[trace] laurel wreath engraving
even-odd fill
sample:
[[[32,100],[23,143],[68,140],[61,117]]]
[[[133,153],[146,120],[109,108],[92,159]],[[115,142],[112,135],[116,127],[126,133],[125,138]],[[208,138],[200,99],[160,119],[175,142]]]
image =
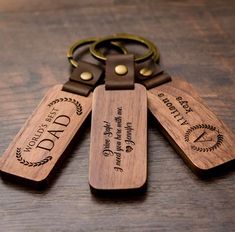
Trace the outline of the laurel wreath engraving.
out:
[[[22,153],[21,148],[17,148],[16,151],[16,157],[19,162],[24,165],[30,167],[37,167],[42,165],[50,161],[51,159],[52,161],[52,156],[48,156],[40,161],[36,162],[30,162],[24,159],[21,154]]]
[[[76,107],[76,111],[77,115],[81,115],[82,113],[82,105],[75,99],[65,97],[63,98],[58,98],[54,100],[50,103],[48,105],[50,108],[53,104],[54,105],[61,102],[66,102],[73,103]]]
[[[186,142],[189,142],[189,136],[191,133],[193,131],[197,129],[207,129],[212,131],[216,131],[218,133],[217,137],[217,141],[216,142],[213,146],[206,148],[196,147],[198,146],[193,145],[190,147],[194,150],[200,152],[209,152],[213,151],[219,147],[222,144],[223,140],[223,136],[224,135],[220,134],[219,130],[216,130],[216,127],[208,124],[199,124],[194,126],[193,126],[187,130],[185,134],[185,138],[184,138]]]
[[[185,141],[188,142],[189,142],[189,136],[191,132],[197,129],[199,129],[203,128],[208,129],[212,131],[215,131],[216,129],[217,128],[213,126],[208,124],[201,124],[193,126],[190,128],[190,130],[189,128],[185,134]]]

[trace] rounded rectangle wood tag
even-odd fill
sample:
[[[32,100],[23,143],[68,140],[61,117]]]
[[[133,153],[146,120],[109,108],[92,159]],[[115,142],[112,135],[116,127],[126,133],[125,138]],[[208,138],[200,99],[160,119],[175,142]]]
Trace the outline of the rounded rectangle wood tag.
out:
[[[135,90],[105,90],[104,84],[95,89],[93,97],[92,113],[91,141],[89,167],[89,182],[91,187],[97,190],[113,190],[136,189],[141,187],[145,184],[147,176],[147,100],[146,89],[141,85],[135,84]]]
[[[57,85],[50,89],[39,105],[32,114],[23,127],[16,136],[3,155],[1,159],[1,167],[0,167],[2,174],[8,174],[22,178],[30,181],[39,183],[46,180],[55,165],[83,122],[91,111],[91,106],[92,96],[85,97],[74,94],[68,92],[62,91],[62,85]]]
[[[235,159],[235,136],[223,122],[217,118],[215,114],[206,106],[191,85],[182,80],[172,78],[173,81],[163,85],[153,88],[148,91],[148,106],[150,110],[156,118],[162,127],[165,134],[175,148],[196,172],[203,172]]]

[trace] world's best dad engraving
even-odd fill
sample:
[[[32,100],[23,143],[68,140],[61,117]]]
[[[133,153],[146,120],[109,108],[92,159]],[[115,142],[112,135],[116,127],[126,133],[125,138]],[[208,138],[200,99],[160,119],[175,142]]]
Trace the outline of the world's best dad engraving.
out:
[[[49,91],[15,138],[1,158],[1,173],[19,177],[31,181],[39,183],[46,180],[59,159],[61,158],[64,151],[91,110],[91,95],[87,97],[80,96],[69,92],[62,91],[62,85],[56,85]]]

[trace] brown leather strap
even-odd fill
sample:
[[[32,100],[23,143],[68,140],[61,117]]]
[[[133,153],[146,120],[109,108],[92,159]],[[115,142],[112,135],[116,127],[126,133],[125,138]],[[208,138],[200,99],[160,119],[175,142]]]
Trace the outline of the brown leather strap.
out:
[[[145,89],[150,89],[160,85],[168,82],[171,81],[171,77],[168,73],[164,72],[162,68],[153,60],[152,59],[145,62],[138,64],[136,64],[136,81],[142,84],[147,88]]]
[[[111,55],[107,57],[105,75],[105,88],[108,90],[117,90],[134,89],[134,57],[131,53],[127,55]]]
[[[163,70],[160,65],[157,64],[154,60],[150,59],[146,61],[141,63],[137,63],[136,66],[136,75],[135,73],[137,80],[144,80],[150,77],[156,76],[164,72],[163,71]],[[151,71],[151,75],[149,76],[143,76],[140,71],[144,69],[148,69],[147,70]]]
[[[67,81],[63,86],[62,90],[68,92],[74,93],[82,96],[88,96],[90,92],[91,92],[93,87],[73,81]]]
[[[171,81],[171,76],[167,73],[163,72],[165,73],[162,73],[158,75],[148,79],[146,79],[140,82],[147,88],[145,89],[150,89],[166,83]]]
[[[65,91],[75,93],[84,96],[88,96],[89,94],[97,84],[101,78],[103,73],[103,69],[100,67],[96,65],[80,61],[78,67],[74,69],[69,80],[63,86],[62,90]]]

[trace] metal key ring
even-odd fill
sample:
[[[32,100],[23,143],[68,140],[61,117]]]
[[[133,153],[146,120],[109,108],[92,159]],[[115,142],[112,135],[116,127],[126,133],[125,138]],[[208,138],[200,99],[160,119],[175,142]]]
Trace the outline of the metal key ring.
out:
[[[149,45],[150,45],[153,52],[152,57],[150,58],[152,58],[154,62],[158,62],[160,58],[160,55],[159,50],[155,44],[151,41],[142,37],[138,37],[145,41],[147,41]],[[135,36],[130,34],[125,33],[118,33],[113,36]]]
[[[84,45],[90,44],[95,42],[99,39],[95,37],[91,38],[90,38],[82,40],[77,41],[70,46],[67,52],[67,57],[70,63],[73,67],[78,67],[79,63],[74,59],[73,55],[76,50]],[[111,42],[110,44],[115,47],[121,50],[123,54],[127,54],[127,51],[120,43],[116,42]]]
[[[90,51],[92,55],[96,58],[101,61],[106,61],[106,57],[97,49],[102,43],[105,43],[111,41],[134,41],[139,43],[143,45],[148,48],[148,50],[143,56],[134,58],[136,63],[141,62],[146,60],[151,57],[155,57],[155,59],[158,59],[159,58],[159,54],[154,44],[146,39],[135,35],[127,34],[116,34],[114,35],[105,37],[94,42],[90,47]]]

